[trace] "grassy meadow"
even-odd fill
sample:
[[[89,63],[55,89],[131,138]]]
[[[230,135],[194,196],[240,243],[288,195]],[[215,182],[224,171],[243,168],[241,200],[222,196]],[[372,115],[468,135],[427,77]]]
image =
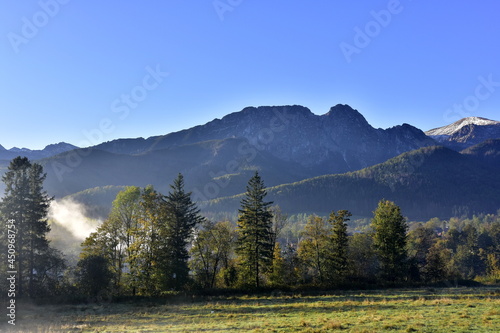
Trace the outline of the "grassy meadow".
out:
[[[191,298],[178,296],[174,299],[154,300],[113,303],[70,305],[37,305],[25,303],[19,304],[17,323],[14,330],[3,321],[0,325],[0,331],[27,332],[298,332],[328,332],[332,331],[367,332],[500,332],[500,288],[481,288],[408,289],[365,291],[349,291],[312,296],[276,292],[272,295]]]

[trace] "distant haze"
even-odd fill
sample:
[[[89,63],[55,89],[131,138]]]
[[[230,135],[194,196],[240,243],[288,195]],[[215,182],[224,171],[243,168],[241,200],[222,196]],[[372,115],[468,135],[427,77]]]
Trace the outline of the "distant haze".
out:
[[[63,226],[67,230],[76,238],[83,241],[90,233],[95,231],[99,221],[93,220],[87,217],[85,207],[81,204],[69,199],[64,199],[60,200],[56,200],[52,202],[49,211],[49,218],[59,225]]]

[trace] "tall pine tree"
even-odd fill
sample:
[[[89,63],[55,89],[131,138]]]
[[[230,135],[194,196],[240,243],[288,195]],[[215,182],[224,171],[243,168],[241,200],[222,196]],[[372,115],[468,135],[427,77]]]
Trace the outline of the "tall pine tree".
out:
[[[407,269],[407,227],[406,220],[402,215],[399,207],[393,202],[386,200],[381,200],[378,205],[377,209],[375,210],[371,225],[374,231],[373,244],[381,266],[381,276],[385,281],[392,282],[403,279],[405,277]]]
[[[164,197],[166,205],[166,218],[163,225],[158,229],[159,242],[163,242],[161,252],[158,253],[163,277],[163,288],[181,290],[188,281],[189,273],[188,261],[189,257],[188,244],[196,225],[200,224],[204,220],[199,211],[195,203],[191,200],[191,192],[185,192],[184,187],[184,178],[182,174],[179,174],[171,186],[171,190],[168,195]]]
[[[15,157],[10,164],[2,179],[6,186],[3,200],[0,207],[3,219],[13,220],[17,230],[15,242],[16,252],[15,270],[18,275],[17,291],[19,295],[27,294],[31,296],[43,294],[47,292],[44,288],[44,282],[52,279],[49,271],[55,267],[46,267],[45,263],[50,262],[58,267],[63,265],[59,253],[50,248],[46,236],[50,229],[47,220],[47,215],[51,199],[43,189],[43,183],[46,176],[41,165],[35,163],[33,164],[25,157]]]
[[[272,261],[274,247],[272,233],[272,215],[269,209],[272,202],[265,202],[264,199],[267,193],[263,182],[257,171],[254,176],[248,181],[246,196],[241,202],[241,209],[239,209],[238,228],[237,252],[242,270],[242,284],[258,288],[260,287],[260,276],[269,266]]]
[[[332,211],[329,217],[329,222],[332,226],[331,236],[330,241],[331,251],[329,254],[329,272],[330,282],[334,284],[343,283],[347,274],[348,266],[348,244],[347,225],[346,223],[352,215],[348,210],[341,210],[337,212]]]

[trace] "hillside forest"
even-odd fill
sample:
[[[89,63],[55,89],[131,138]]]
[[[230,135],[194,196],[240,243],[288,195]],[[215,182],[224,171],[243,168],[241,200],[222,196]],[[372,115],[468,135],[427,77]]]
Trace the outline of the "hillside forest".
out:
[[[77,262],[68,260],[66,254],[50,243],[51,228],[47,214],[52,199],[43,188],[45,176],[42,166],[25,158],[18,157],[13,159],[2,179],[5,185],[5,192],[0,208],[3,225],[0,235],[3,250],[0,254],[0,291],[5,294],[9,288],[6,271],[17,271],[16,295],[35,298],[53,296],[79,300],[126,296],[164,296],[174,292],[215,293],[267,290],[295,290],[434,285],[452,285],[478,283],[497,283],[500,279],[500,213],[457,217],[445,221],[435,218],[425,222],[409,222],[397,202],[381,198],[373,210],[372,218],[366,224],[355,226],[360,220],[350,221],[356,213],[343,209],[330,212],[328,216],[309,215],[289,216],[280,207],[280,202],[268,202],[265,182],[257,171],[249,180],[234,220],[202,215],[190,192],[186,191],[184,176],[180,173],[173,180],[167,193],[161,193],[152,186],[141,187],[133,186],[124,187],[116,196],[107,219],[83,241]]]

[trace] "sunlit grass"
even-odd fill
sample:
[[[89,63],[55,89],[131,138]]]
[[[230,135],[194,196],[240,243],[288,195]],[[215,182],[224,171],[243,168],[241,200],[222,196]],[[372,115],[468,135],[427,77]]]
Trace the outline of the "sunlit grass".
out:
[[[379,332],[383,331],[400,332],[500,332],[500,291],[493,288],[479,288],[475,289],[457,288],[429,290],[425,289],[341,292],[336,295],[310,296],[291,295],[276,297],[267,296],[215,297],[198,300],[186,299],[179,301],[165,300],[164,304],[146,303],[118,303],[95,305],[57,306],[42,306],[26,305],[20,312],[16,327],[21,332],[237,332],[241,331],[254,332],[325,332],[338,331],[361,332]],[[5,330],[7,326],[1,325],[0,330]]]

